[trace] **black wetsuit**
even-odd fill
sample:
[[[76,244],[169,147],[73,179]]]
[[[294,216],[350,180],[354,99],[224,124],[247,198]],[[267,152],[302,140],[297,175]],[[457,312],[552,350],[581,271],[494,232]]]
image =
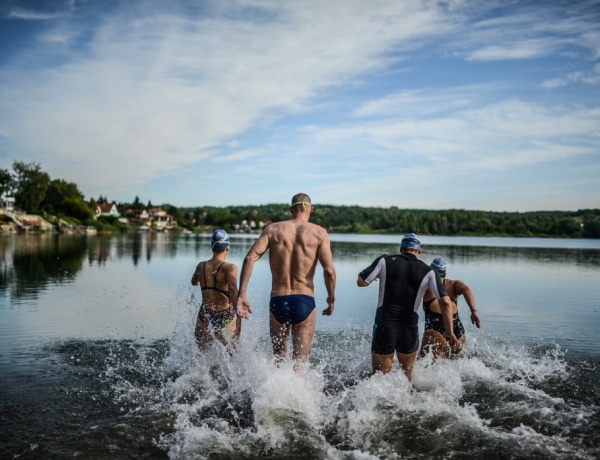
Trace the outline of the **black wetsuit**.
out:
[[[422,300],[427,288],[431,289],[437,298],[448,295],[440,277],[436,271],[410,253],[403,253],[380,256],[368,267],[360,273],[361,278],[369,284],[376,279],[380,280],[378,305],[375,318],[373,339],[371,349],[372,353],[387,355],[396,351],[406,354],[415,352],[419,346],[418,321],[418,313]]]

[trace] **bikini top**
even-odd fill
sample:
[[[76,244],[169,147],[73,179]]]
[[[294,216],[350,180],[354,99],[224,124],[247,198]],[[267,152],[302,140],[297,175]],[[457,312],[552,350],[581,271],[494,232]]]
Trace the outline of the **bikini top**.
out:
[[[202,270],[204,285],[205,286],[201,287],[201,291],[211,290],[215,290],[226,296],[228,298],[230,298],[230,293],[227,291],[222,290],[216,287],[216,281],[217,275],[220,269],[225,262],[222,262],[218,267],[214,274],[213,286],[207,286],[205,269],[206,265],[206,262],[205,262]]]

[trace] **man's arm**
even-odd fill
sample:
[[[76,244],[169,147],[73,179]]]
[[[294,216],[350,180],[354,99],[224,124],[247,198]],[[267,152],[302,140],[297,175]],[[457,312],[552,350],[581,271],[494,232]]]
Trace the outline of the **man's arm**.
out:
[[[236,306],[237,310],[238,293],[237,282],[237,266],[234,264],[228,264],[227,278],[228,286],[228,291],[231,296],[231,301],[232,305]]]
[[[371,283],[365,280],[370,276],[375,269],[381,260],[387,254],[384,254],[379,256],[366,268],[360,272],[358,277],[357,284],[359,287],[363,287],[367,286]],[[360,279],[360,282],[365,284],[359,284]]]
[[[319,261],[323,269],[324,281],[328,295],[327,300],[328,307],[321,313],[328,316],[332,315],[335,307],[334,305],[335,301],[336,273],[333,263],[333,259],[329,239],[325,234],[325,238],[319,247],[318,254]]]
[[[265,253],[269,246],[269,238],[265,232],[263,232],[256,242],[252,246],[244,259],[240,276],[240,281],[238,295],[238,299],[236,305],[237,315],[248,320],[248,314],[252,312],[249,301],[246,296],[246,292],[249,281],[255,262]]]
[[[362,287],[369,286],[372,281],[379,275],[381,268],[379,264],[381,260],[387,254],[384,254],[379,256],[366,268],[359,272],[357,280],[357,286]],[[376,274],[372,273],[376,271]]]
[[[466,302],[469,307],[471,311],[471,322],[479,329],[481,325],[481,322],[477,312],[477,308],[472,291],[463,281],[457,280],[454,284],[454,288],[457,295],[461,295],[465,298]]]
[[[438,299],[442,316],[444,321],[446,334],[445,334],[450,342],[452,348],[458,346],[458,342],[453,330],[453,320],[452,303],[450,298],[447,294]]]
[[[441,314],[443,318],[446,332],[445,335],[448,339],[452,348],[458,346],[458,342],[453,330],[453,313],[452,302],[449,296],[442,280],[438,272],[434,270],[430,271],[429,287],[437,298],[440,306]],[[432,273],[434,276],[430,277]]]

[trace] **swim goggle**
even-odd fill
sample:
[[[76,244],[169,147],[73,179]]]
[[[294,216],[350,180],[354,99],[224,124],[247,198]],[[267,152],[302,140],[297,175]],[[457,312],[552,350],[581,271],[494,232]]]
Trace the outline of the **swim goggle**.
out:
[[[302,209],[305,210],[306,210],[306,205],[311,206],[312,208],[312,204],[309,202],[303,201],[300,201],[292,203],[292,207],[296,205],[302,205]]]

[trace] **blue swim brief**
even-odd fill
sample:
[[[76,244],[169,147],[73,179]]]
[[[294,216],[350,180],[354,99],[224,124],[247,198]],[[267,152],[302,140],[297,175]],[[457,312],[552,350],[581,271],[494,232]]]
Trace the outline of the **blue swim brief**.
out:
[[[297,324],[302,322],[307,319],[316,306],[314,297],[306,295],[288,295],[286,296],[280,296],[271,298],[269,307],[270,311],[278,322],[282,324]]]

